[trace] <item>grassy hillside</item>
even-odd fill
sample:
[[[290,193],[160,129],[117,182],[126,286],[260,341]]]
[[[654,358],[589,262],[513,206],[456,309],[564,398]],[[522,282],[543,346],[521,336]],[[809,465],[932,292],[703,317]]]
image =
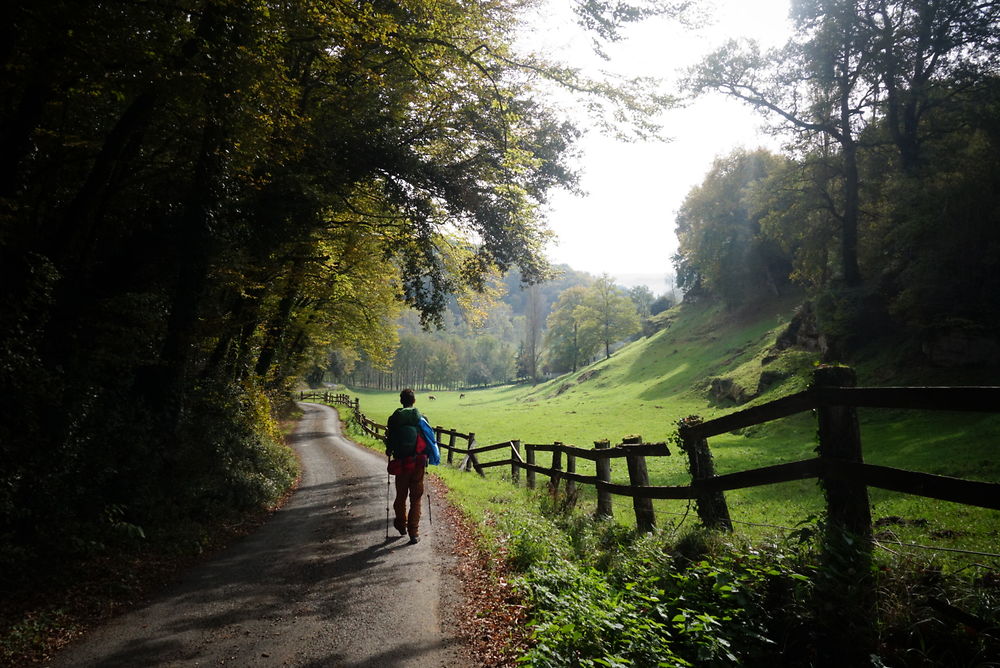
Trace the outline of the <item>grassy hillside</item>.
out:
[[[617,352],[612,358],[536,386],[514,386],[468,393],[446,392],[418,395],[418,406],[433,424],[475,434],[480,445],[518,439],[527,443],[561,442],[587,447],[600,438],[618,442],[626,435],[640,434],[646,442],[669,441],[678,419],[695,413],[706,419],[736,410],[735,403],[713,400],[708,390],[713,378],[726,378],[752,396],[756,391],[762,370],[785,376],[746,405],[768,401],[805,388],[817,355],[801,351],[785,351],[764,366],[764,357],[774,355],[773,343],[792,315],[793,300],[775,301],[751,313],[728,313],[715,306],[688,306],[665,313],[666,328]],[[1000,434],[1000,415],[863,410],[860,415],[866,461],[903,468],[983,480],[1000,480],[1000,465],[995,450]],[[873,513],[883,538],[992,552],[1000,552],[1000,513],[872,490]],[[816,427],[814,417],[804,414],[710,440],[718,472],[724,473],[813,457]],[[735,521],[791,527],[822,510],[822,499],[816,481],[799,481],[726,494]],[[651,484],[686,484],[686,456],[678,452],[673,457],[648,459]],[[888,369],[892,351],[869,355],[858,369],[860,385],[901,384]],[[396,394],[359,391],[363,412],[381,422],[398,404]],[[687,502],[655,502],[660,525],[692,521]],[[616,517],[622,522],[632,522],[630,499],[616,499]],[[935,383],[960,384],[968,379],[936,372]],[[614,463],[614,480],[627,481],[624,463]],[[739,532],[773,532],[773,528],[739,525]],[[592,463],[580,461],[578,471],[590,475]]]

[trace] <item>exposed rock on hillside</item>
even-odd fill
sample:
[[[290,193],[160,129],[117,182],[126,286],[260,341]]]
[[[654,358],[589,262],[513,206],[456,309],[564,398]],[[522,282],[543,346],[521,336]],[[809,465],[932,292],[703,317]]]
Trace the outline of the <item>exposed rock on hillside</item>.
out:
[[[553,396],[558,396],[562,394],[572,388],[574,384],[571,382],[561,384],[556,391]]]
[[[815,310],[811,302],[804,302],[796,311],[788,326],[778,337],[775,344],[776,350],[784,350],[790,348],[796,348],[818,353],[825,355],[829,347],[826,336],[819,331]]]
[[[710,378],[710,382],[709,393],[717,400],[724,401],[728,400],[740,404],[744,403],[753,397],[746,389],[735,383],[733,379],[722,377]]]

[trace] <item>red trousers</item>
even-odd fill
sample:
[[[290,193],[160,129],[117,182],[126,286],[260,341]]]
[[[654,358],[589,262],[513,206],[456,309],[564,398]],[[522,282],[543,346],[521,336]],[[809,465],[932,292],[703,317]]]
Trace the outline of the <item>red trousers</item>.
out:
[[[405,530],[411,537],[417,537],[419,532],[419,523],[421,515],[421,504],[424,488],[424,479],[425,467],[422,461],[408,470],[404,470],[395,476],[396,494],[393,506],[395,513],[394,527],[401,533]],[[407,513],[406,501],[409,496],[409,513]]]

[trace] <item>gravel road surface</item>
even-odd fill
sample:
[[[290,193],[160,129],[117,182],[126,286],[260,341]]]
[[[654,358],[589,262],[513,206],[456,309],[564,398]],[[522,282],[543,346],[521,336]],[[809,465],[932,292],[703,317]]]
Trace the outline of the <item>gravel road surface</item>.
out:
[[[300,404],[305,413],[292,439],[305,467],[300,487],[288,503],[263,526],[210,561],[196,567],[146,605],[116,619],[60,653],[51,666],[243,666],[446,667],[471,665],[447,617],[458,601],[450,532],[434,497],[434,526],[429,526],[426,506],[421,525],[421,542],[413,546],[390,529],[390,539],[385,539],[386,491],[385,458],[351,442],[342,435],[337,414],[330,406]]]

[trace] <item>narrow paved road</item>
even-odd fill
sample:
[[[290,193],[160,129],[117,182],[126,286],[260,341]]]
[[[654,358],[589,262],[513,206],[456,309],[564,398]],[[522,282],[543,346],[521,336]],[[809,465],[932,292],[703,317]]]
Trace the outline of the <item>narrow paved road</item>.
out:
[[[471,665],[463,656],[457,635],[446,621],[447,611],[458,599],[458,582],[451,576],[450,533],[434,498],[433,516],[439,522],[429,527],[426,507],[422,524],[422,541],[412,546],[390,529],[390,540],[385,540],[386,476],[384,458],[343,438],[336,411],[323,405],[300,404],[305,413],[292,440],[305,465],[301,485],[290,501],[256,532],[190,572],[148,604],[117,619],[61,653],[52,664],[58,666],[216,666],[446,667]]]

